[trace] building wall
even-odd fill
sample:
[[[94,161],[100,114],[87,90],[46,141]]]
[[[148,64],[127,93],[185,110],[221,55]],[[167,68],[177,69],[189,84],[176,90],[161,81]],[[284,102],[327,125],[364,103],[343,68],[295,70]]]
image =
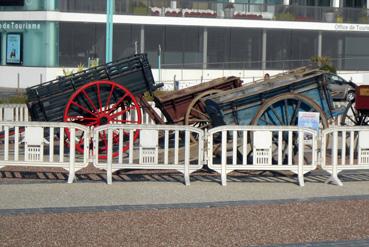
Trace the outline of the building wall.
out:
[[[330,56],[340,71],[359,71],[350,74],[362,73],[369,70],[369,45],[369,24],[328,23],[227,19],[167,17],[116,15],[114,19],[114,59],[130,55],[136,51],[148,53],[151,65],[155,69],[159,68],[158,45],[161,47],[161,80],[171,82],[175,75],[177,80],[201,81],[227,74],[237,75],[241,73],[244,78],[260,77],[267,71],[284,70],[304,65],[315,55]],[[43,81],[54,79],[58,75],[62,75],[62,69],[79,65],[87,66],[89,58],[99,58],[103,64],[105,55],[105,26],[106,16],[102,14],[65,13],[56,11],[8,12],[0,14],[0,31],[2,35],[0,76],[0,85],[16,87],[19,77],[21,87],[40,83],[40,73]],[[21,32],[24,36],[24,61],[22,66],[8,66],[5,59],[6,47],[6,37],[8,32]],[[26,19],[31,24],[37,24],[41,26],[35,30],[31,28],[15,29],[15,24],[24,24]],[[358,80],[364,82],[364,76],[357,76]],[[8,28],[6,23],[14,24],[14,28]]]

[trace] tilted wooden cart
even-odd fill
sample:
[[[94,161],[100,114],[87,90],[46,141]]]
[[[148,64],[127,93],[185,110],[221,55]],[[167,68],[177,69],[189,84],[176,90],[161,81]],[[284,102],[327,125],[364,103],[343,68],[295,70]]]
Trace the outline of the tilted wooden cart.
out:
[[[155,90],[163,85],[155,83],[146,54],[138,54],[133,56],[121,59],[76,73],[69,76],[61,77],[55,80],[43,83],[26,89],[28,100],[27,104],[33,121],[57,121],[73,122],[92,127],[114,123],[131,124],[142,124],[141,108],[151,116],[156,123],[165,123],[146,100],[144,96],[145,91],[152,96]],[[235,76],[228,78],[222,78],[174,92],[169,95],[161,97],[154,97],[156,104],[166,117],[166,123],[200,125],[205,128],[206,117],[205,110],[200,99],[206,96],[225,90],[241,86],[241,80]],[[79,136],[76,145],[76,150],[83,153],[84,136]],[[99,153],[106,153],[107,146],[106,133],[99,137],[104,144]],[[137,130],[134,135],[134,141],[140,136]],[[123,149],[124,152],[129,147],[128,143]],[[118,138],[114,138],[114,143],[118,142]],[[65,135],[70,136],[69,130]],[[102,154],[102,159],[107,155]]]
[[[327,86],[330,83],[328,73],[312,67],[304,67],[288,72],[279,74],[269,79],[247,84],[245,86],[214,95],[208,96],[204,101],[208,113],[211,119],[213,126],[230,125],[292,126],[298,125],[298,116],[299,112],[319,112],[321,128],[328,128],[329,120],[344,113],[344,108],[334,109],[333,102],[330,91]],[[294,136],[293,150],[297,153],[298,145],[298,138]],[[288,136],[283,136],[284,149],[288,146]],[[279,138],[277,136],[273,136],[273,142]],[[252,136],[248,140],[252,143]],[[278,142],[272,145],[279,146]],[[287,152],[284,152],[285,156],[287,157]]]

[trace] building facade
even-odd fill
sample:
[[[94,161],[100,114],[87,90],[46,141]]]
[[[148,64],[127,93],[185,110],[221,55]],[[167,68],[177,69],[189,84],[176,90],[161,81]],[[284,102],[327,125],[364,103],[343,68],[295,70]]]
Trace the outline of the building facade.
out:
[[[257,80],[267,72],[271,74],[305,65],[311,62],[313,56],[327,56],[342,76],[360,83],[369,82],[369,17],[368,2],[364,0],[215,0],[115,0],[115,7],[113,41],[113,59],[131,55],[137,52],[147,52],[156,79],[168,83],[178,80],[184,85],[203,81],[225,75],[241,76],[245,81]],[[45,81],[54,79],[65,71],[77,71],[76,67],[86,67],[93,62],[105,63],[106,0],[0,0],[0,86],[17,87],[26,87]]]

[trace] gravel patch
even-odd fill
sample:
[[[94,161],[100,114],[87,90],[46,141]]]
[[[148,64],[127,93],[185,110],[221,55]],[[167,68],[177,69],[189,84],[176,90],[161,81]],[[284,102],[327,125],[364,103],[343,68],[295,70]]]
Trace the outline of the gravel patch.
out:
[[[0,216],[0,246],[7,246],[149,246],[246,246],[314,242],[327,241],[369,239],[369,201],[353,201],[302,202],[274,205],[254,205],[210,208],[170,209],[135,211],[113,212],[39,214],[12,216]]]

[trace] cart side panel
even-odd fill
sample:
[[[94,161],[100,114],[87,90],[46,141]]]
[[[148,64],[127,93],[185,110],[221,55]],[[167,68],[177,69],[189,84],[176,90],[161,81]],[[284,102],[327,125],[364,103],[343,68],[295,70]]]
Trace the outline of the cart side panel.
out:
[[[319,105],[328,117],[332,115],[329,106],[330,97],[326,94],[322,84],[321,78],[310,78],[290,85],[277,88],[266,88],[264,92],[250,95],[248,88],[242,88],[233,92],[237,95],[238,100],[224,102],[219,94],[213,98],[209,97],[205,102],[208,113],[211,117],[213,122],[220,124],[226,124],[249,125],[259,110],[260,106],[267,100],[282,94],[291,92],[301,94],[310,98]],[[231,95],[224,94],[224,97],[231,98]],[[240,97],[243,92],[246,96],[244,97]],[[216,113],[216,110],[222,111]],[[245,89],[244,92],[241,91]]]
[[[80,87],[92,81],[109,80],[116,82],[125,87],[137,96],[142,94],[146,91],[153,91],[158,87],[155,83],[146,54],[139,54],[129,57],[114,61],[110,63],[87,69],[83,71],[65,77],[61,77],[55,80],[43,83],[26,89],[28,100],[27,106],[28,106],[32,120],[37,121],[62,121],[65,107],[73,93]]]

